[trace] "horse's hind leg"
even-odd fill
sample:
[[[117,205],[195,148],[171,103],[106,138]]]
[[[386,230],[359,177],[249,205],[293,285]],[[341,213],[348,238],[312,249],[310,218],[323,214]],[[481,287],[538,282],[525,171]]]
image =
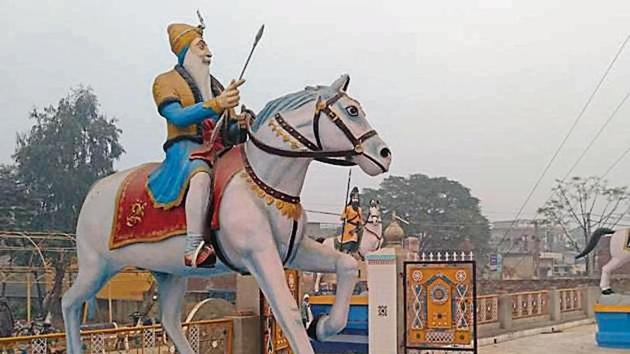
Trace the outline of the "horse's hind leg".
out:
[[[162,325],[171,340],[180,354],[194,354],[192,347],[184,335],[181,324],[181,312],[182,304],[186,289],[186,278],[166,273],[154,272],[153,274],[158,283],[159,301]]]
[[[105,261],[95,256],[90,258],[91,264],[85,264],[79,262],[79,272],[70,289],[63,295],[62,302],[62,308],[66,337],[67,354],[80,354],[82,346],[80,334],[80,324],[81,310],[85,301],[95,296],[105,283],[114,274],[109,270]]]
[[[602,268],[601,272],[600,287],[601,290],[604,295],[612,294],[613,292],[610,286],[610,277],[613,271],[620,267],[628,261],[625,259],[621,259],[621,257],[617,257],[613,256]]]
[[[346,326],[350,303],[358,275],[358,265],[356,260],[351,256],[347,254],[335,251],[320,244],[309,238],[305,237],[301,242],[294,260],[290,267],[306,271],[315,272],[336,272],[337,278],[337,290],[334,303],[331,309],[329,316],[322,317],[317,321],[313,321],[309,330],[309,335],[319,340],[324,340],[340,332]]]

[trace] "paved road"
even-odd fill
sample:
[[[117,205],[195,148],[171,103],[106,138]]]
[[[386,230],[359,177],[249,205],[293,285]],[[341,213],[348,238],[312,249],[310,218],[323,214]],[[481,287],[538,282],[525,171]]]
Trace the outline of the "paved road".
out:
[[[480,347],[480,354],[583,354],[599,353],[606,354],[630,354],[630,350],[606,349],[598,347],[595,342],[594,335],[597,326],[593,325],[582,326],[569,329],[559,333],[545,334],[522,338],[493,345]]]

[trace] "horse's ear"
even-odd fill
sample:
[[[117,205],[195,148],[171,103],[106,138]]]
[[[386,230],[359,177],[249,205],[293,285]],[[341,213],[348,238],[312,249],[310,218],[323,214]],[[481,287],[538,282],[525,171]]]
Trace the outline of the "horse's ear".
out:
[[[340,78],[334,81],[331,86],[335,91],[341,91],[346,92],[349,84],[350,78],[348,74],[343,74]]]

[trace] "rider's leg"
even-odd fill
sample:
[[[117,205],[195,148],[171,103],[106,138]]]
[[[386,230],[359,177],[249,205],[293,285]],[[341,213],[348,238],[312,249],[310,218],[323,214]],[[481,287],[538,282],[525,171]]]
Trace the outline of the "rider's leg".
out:
[[[186,198],[185,210],[186,212],[187,232],[185,253],[187,257],[192,257],[195,252],[203,240],[208,224],[208,211],[210,200],[211,179],[208,173],[204,172],[199,172],[192,177],[189,184],[189,189]]]

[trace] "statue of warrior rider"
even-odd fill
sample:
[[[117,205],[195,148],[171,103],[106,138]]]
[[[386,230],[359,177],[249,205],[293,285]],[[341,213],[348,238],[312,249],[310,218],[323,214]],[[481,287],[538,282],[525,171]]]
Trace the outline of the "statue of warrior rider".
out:
[[[202,144],[209,139],[216,123],[223,112],[228,109],[230,120],[228,132],[236,133],[242,125],[244,116],[236,116],[233,110],[239,103],[240,98],[238,88],[245,80],[233,81],[224,90],[221,85],[209,72],[212,54],[203,37],[204,24],[200,16],[201,25],[197,26],[177,23],[169,25],[167,29],[171,51],[177,56],[177,65],[171,70],[157,76],[153,84],[153,95],[159,114],[166,119],[167,139],[163,146],[166,156],[164,161],[149,177],[147,184],[149,194],[155,206],[167,209],[179,206],[185,198],[185,208],[187,227],[187,233],[184,262],[188,266],[197,266],[210,267],[214,265],[216,256],[212,246],[203,242],[208,229],[207,216],[211,198],[211,168],[212,158],[208,151],[220,149],[223,145],[221,139],[210,149]]]
[[[364,223],[363,220],[362,211],[360,207],[359,189],[355,186],[350,193],[350,200],[348,204],[345,208],[340,219],[343,221],[343,229],[340,241],[340,249],[342,252],[349,253],[353,252],[358,248],[359,236]]]

